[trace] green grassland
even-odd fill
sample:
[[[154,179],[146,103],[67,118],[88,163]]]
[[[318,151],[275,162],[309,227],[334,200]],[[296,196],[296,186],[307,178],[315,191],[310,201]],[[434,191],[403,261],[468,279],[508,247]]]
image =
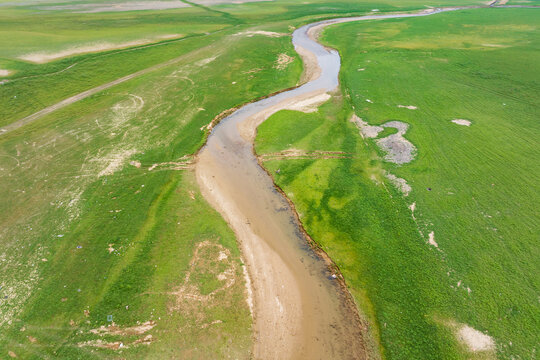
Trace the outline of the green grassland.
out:
[[[190,163],[208,134],[206,127],[219,112],[297,84],[302,68],[288,37],[237,35],[249,30],[270,30],[290,34],[293,28],[320,18],[354,15],[378,9],[385,11],[457,4],[449,1],[327,2],[290,0],[165,10],[77,14],[68,11],[40,11],[41,4],[6,6],[0,1],[0,68],[12,71],[0,85],[0,126],[9,124],[68,97],[144,69],[154,70],[51,113],[35,122],[0,136],[0,358],[16,354],[20,358],[249,358],[252,336],[239,250],[228,224],[200,196]],[[403,32],[399,21],[368,24],[380,39],[354,42],[359,24],[336,27],[326,39],[344,54],[343,98],[337,97],[317,114],[279,113],[261,128],[257,151],[275,152],[292,146],[308,150],[340,150],[353,154],[349,160],[291,160],[267,165],[284,170],[276,180],[292,195],[309,230],[341,267],[366,315],[373,320],[375,342],[380,342],[390,358],[435,354],[433,358],[463,354],[444,322],[451,318],[491,332],[499,342],[502,329],[517,324],[530,327],[539,321],[529,306],[530,293],[518,286],[530,275],[536,254],[523,236],[524,242],[515,239],[510,250],[529,249],[530,261],[522,257],[518,266],[501,251],[501,242],[482,257],[500,254],[484,264],[508,262],[508,266],[520,267],[509,281],[501,271],[492,273],[511,283],[506,289],[480,284],[485,266],[478,253],[469,251],[459,256],[460,244],[449,244],[441,227],[450,221],[437,213],[440,201],[418,193],[426,181],[435,189],[451,178],[442,179],[439,170],[425,164],[414,172],[412,167],[439,155],[426,153],[422,139],[432,123],[393,115],[376,102],[364,110],[365,104],[352,84],[365,84],[370,79],[345,77],[371,76],[369,72],[357,73],[355,67],[362,59],[357,47],[387,39],[386,23]],[[497,69],[496,72],[480,72],[467,97],[461,89],[453,90],[468,101],[478,90],[492,97],[508,91],[486,82],[492,76],[513,76],[511,105],[493,125],[484,108],[478,114],[460,113],[474,121],[471,129],[441,122],[441,135],[472,136],[466,140],[477,152],[494,145],[493,162],[476,174],[481,179],[501,162],[512,163],[530,192],[521,194],[513,207],[501,209],[503,220],[490,218],[503,236],[525,231],[524,220],[537,225],[527,210],[536,193],[530,174],[534,174],[534,162],[529,162],[529,173],[521,156],[528,143],[528,157],[535,157],[530,105],[535,98],[522,84],[531,84],[527,72],[517,73],[531,63],[530,49],[537,45],[529,27],[535,18],[513,9],[514,18],[500,14],[488,25],[498,21],[508,25],[499,33],[492,27],[490,42],[506,39],[517,47],[480,49],[472,38],[457,52],[447,54],[448,63],[463,71],[470,63],[453,63],[457,53],[467,62],[471,53]],[[372,142],[363,143],[349,118],[352,106],[372,123],[398,118],[414,125],[408,134],[419,149],[418,160],[397,170],[380,161]],[[434,222],[437,240],[445,252],[445,264],[438,253],[426,246],[406,209],[407,203],[388,185],[374,186],[372,176],[384,183],[383,168],[405,177],[415,189],[410,198],[418,202],[418,222]],[[115,44],[144,39],[152,43],[117,50],[78,54],[38,65],[19,58],[33,52],[51,53],[106,42]],[[473,298],[465,298],[447,285],[451,282],[445,273],[450,268],[473,289]],[[534,336],[509,336],[514,346],[500,351],[527,356]],[[446,23],[416,21],[419,45],[431,40],[422,36],[438,26],[459,26],[449,15]],[[516,136],[508,154],[492,135],[495,128],[497,136]],[[468,15],[472,34],[486,25],[487,17]],[[517,196],[520,190],[504,188],[510,180],[501,181],[500,201]],[[468,234],[475,218],[451,217],[461,224],[461,234]],[[280,53],[291,55],[294,59],[284,70],[275,66]],[[386,88],[403,93],[385,71],[376,75],[386,77]],[[495,326],[487,307],[501,311],[501,323]],[[486,299],[497,291],[505,298],[504,306]],[[479,135],[490,139],[486,148],[477,149]],[[451,137],[437,140],[449,147],[456,146]],[[112,324],[106,318],[112,314],[115,326],[105,331],[99,327]],[[402,58],[393,58],[394,66],[407,67]],[[509,56],[516,73],[506,74]],[[521,301],[508,309],[507,303],[521,295]],[[382,47],[379,60],[392,58]],[[476,160],[473,156],[463,164],[468,170]],[[520,123],[503,122],[505,118],[520,117]],[[425,50],[405,49],[408,57]],[[491,205],[476,189],[474,197]],[[410,77],[399,81],[419,80],[409,69]],[[286,123],[292,116],[298,120],[294,127]],[[431,76],[439,78],[444,69],[438,68]],[[493,127],[482,129],[479,125],[483,120]],[[472,82],[470,74],[460,73],[460,77]],[[178,39],[159,38],[176,33]],[[430,59],[429,66],[445,65]],[[524,216],[515,220],[512,210]],[[343,45],[337,35],[343,29]],[[306,188],[304,170],[310,180]]]
[[[23,358],[164,358],[248,358],[251,345],[251,319],[245,298],[245,290],[238,248],[233,233],[221,218],[201,197],[191,169],[183,169],[203,143],[208,132],[205,127],[220,112],[258,97],[295,85],[302,68],[297,58],[282,71],[275,67],[279,53],[294,54],[289,38],[232,36],[228,33],[205,42],[179,43],[152,48],[155,52],[144,60],[136,57],[134,68],[164,61],[173,56],[183,56],[182,60],[92,96],[0,137],[0,196],[2,259],[0,296],[1,322],[0,352],[3,358],[10,351]],[[46,85],[49,90],[38,93],[51,96],[51,101],[66,94],[56,88],[69,78],[40,77],[32,85]],[[119,330],[113,334],[97,334],[95,329],[108,324],[107,315],[111,315]],[[89,85],[76,80],[82,73],[74,71],[73,92],[110,79],[102,77]],[[137,335],[128,328],[154,320],[152,330]],[[24,88],[30,84],[25,79],[2,85],[2,93],[12,91],[8,85]],[[121,342],[124,346],[116,350],[98,347],[99,342],[111,345]],[[133,344],[151,334],[151,346]],[[117,58],[117,69],[130,66],[126,58]],[[200,249],[199,258],[193,254],[205,240],[211,244]],[[100,76],[98,69],[88,68],[86,74]],[[221,280],[216,275],[227,270],[227,279]],[[221,253],[229,254],[225,260],[218,260]]]
[[[540,148],[536,139],[539,125],[537,119],[540,92],[537,56],[539,46],[538,11],[525,9],[476,9],[421,18],[350,23],[329,27],[323,35],[323,41],[340,51],[342,58],[341,91],[312,115],[283,110],[260,125],[256,142],[256,153],[265,154],[293,148],[308,151],[318,150],[346,152],[348,159],[287,159],[264,161],[276,182],[293,201],[308,232],[339,266],[364,315],[370,320],[373,338],[388,359],[535,358],[538,351],[540,318],[538,303],[540,259],[538,245],[540,226],[537,211],[539,199]],[[405,137],[417,147],[417,156],[412,162],[400,166],[381,160],[385,155],[372,139],[363,139],[355,125],[349,121],[353,112],[372,126],[396,119],[410,125]],[[466,324],[493,337],[497,350],[472,353],[454,336],[460,324]],[[385,171],[405,179],[413,189],[405,198],[385,177]],[[451,123],[452,119],[468,119],[473,123],[468,127]],[[429,244],[428,234],[432,231],[438,248]],[[415,105],[415,111],[397,105]],[[414,203],[415,210],[413,215],[408,207]]]

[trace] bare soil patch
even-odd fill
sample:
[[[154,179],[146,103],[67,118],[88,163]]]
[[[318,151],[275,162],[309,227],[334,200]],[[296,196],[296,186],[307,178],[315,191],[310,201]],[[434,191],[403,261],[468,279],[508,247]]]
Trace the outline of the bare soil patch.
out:
[[[275,64],[274,67],[275,68],[279,70],[284,70],[288,65],[294,61],[294,58],[284,53],[280,54],[279,53],[278,59],[277,59]]]
[[[11,71],[3,69],[0,69],[0,77],[6,77],[10,75],[11,73]]]
[[[271,37],[277,37],[286,36],[286,34],[282,33],[274,32],[270,31],[258,30],[256,31],[248,31],[242,32],[235,34],[238,36],[244,35],[248,37],[252,37],[255,35],[259,35]]]
[[[385,175],[390,181],[405,197],[408,196],[411,191],[412,191],[412,187],[408,184],[406,180],[402,178],[400,178],[386,171]]]
[[[229,250],[221,245],[207,240],[200,243],[196,246],[189,268],[185,276],[182,284],[169,294],[174,295],[176,300],[168,306],[170,311],[186,310],[185,302],[193,301],[206,303],[213,299],[215,295],[232,287],[236,281],[236,264],[230,260],[231,255]],[[210,274],[216,278],[220,285],[210,292],[205,294],[201,290],[198,284],[191,278],[194,276],[204,272]]]
[[[460,119],[455,119],[451,121],[454,123],[460,125],[469,127],[471,125],[471,121],[470,120]]]
[[[82,45],[69,48],[54,53],[46,52],[38,52],[26,54],[19,57],[19,59],[39,64],[48,62],[62,58],[80,54],[93,53],[119,49],[148,44],[157,41],[161,40],[178,38],[182,36],[181,34],[170,34],[148,39],[149,38],[120,43],[101,42]]]
[[[397,105],[398,108],[405,108],[410,110],[414,110],[419,109],[416,106],[412,105]]]
[[[77,13],[89,13],[112,12],[139,11],[144,10],[162,10],[189,7],[190,5],[181,1],[164,1],[154,0],[152,1],[143,1],[123,2],[101,3],[74,4],[66,5],[61,5],[40,7],[41,10],[52,10],[56,11],[60,10],[69,11]]]
[[[495,342],[490,336],[483,333],[467,325],[463,325],[457,332],[458,339],[467,346],[469,350],[473,352],[488,351],[493,351],[495,348]]]

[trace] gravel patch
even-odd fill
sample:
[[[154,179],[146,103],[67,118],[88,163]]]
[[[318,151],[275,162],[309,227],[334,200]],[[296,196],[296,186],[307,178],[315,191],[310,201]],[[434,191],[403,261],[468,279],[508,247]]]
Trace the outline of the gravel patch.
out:
[[[359,129],[362,136],[362,137],[367,138],[376,138],[380,132],[384,130],[384,128],[380,126],[372,126],[370,125],[354,114],[351,118],[350,121],[356,124]]]
[[[376,140],[378,146],[387,153],[384,160],[397,164],[403,164],[408,163],[414,159],[417,150],[413,144],[403,137],[407,130],[409,125],[403,122],[397,121],[391,121],[382,125],[382,127],[390,127],[398,129],[398,133],[390,135],[381,139]]]
[[[406,180],[402,178],[400,178],[388,172],[385,173],[386,178],[390,180],[390,181],[399,191],[403,193],[404,196],[408,196],[411,191],[412,191],[412,187],[408,184]]]

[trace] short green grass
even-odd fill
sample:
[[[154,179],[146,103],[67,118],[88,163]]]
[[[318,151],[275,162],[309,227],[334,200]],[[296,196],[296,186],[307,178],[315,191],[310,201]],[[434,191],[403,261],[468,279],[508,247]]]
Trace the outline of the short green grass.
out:
[[[176,59],[175,63],[116,86],[60,110],[22,128],[0,136],[0,292],[0,358],[15,354],[20,358],[250,358],[251,320],[245,299],[239,252],[232,232],[218,214],[202,199],[191,170],[172,170],[171,162],[184,162],[197,152],[209,132],[204,128],[221,111],[296,84],[302,67],[298,58],[283,71],[273,67],[280,52],[295,56],[289,37],[232,36],[252,28],[290,33],[294,27],[322,18],[360,14],[375,8],[386,12],[446,3],[442,1],[397,3],[337,2],[280,0],[271,2],[118,13],[74,14],[67,11],[41,11],[36,4],[0,7],[0,69],[14,71],[0,87],[0,126],[6,125],[63,99],[128,74]],[[319,114],[279,113],[280,128],[267,127],[267,139],[258,144],[258,150],[271,152],[287,148],[341,150],[359,155],[347,160],[311,160],[268,164],[285,169],[282,173],[311,233],[334,257],[345,273],[353,292],[365,311],[389,356],[400,350],[411,359],[419,354],[455,354],[461,352],[449,346],[456,343],[440,320],[449,314],[430,304],[445,304],[456,295],[446,285],[446,275],[437,255],[426,248],[398,195],[392,189],[373,186],[372,176],[382,182],[382,166],[373,144],[364,145],[348,118],[352,110],[338,99]],[[21,60],[19,56],[33,52],[54,52],[100,42],[119,43],[142,39],[152,40],[151,46],[133,46],[127,49],[76,55],[40,65]],[[157,325],[144,335],[98,335],[89,331],[108,324],[107,315],[122,329],[153,320]],[[178,295],[183,284],[203,295],[219,290],[211,300],[197,302]],[[215,274],[232,265],[235,283],[224,290]],[[81,345],[97,341],[125,343],[126,347],[116,350]],[[151,346],[131,344],[149,333],[153,336]],[[231,253],[226,262],[215,261],[218,250]],[[308,188],[296,174],[302,171],[311,176]],[[298,118],[300,128],[285,124],[291,114]],[[181,34],[180,39],[160,40],[160,35]],[[365,244],[356,240],[366,236],[373,240]],[[315,207],[321,207],[318,216],[310,215]],[[412,302],[412,307],[403,306],[403,298]],[[407,328],[415,336],[401,336]],[[382,213],[388,226],[379,225]],[[209,245],[193,255],[206,240]],[[273,139],[285,131],[282,142]]]
[[[301,71],[299,58],[280,71],[275,66],[279,53],[295,54],[288,38],[251,37],[223,35],[218,41],[188,45],[174,44],[186,56],[183,60],[92,96],[0,137],[1,199],[2,227],[1,320],[0,354],[11,352],[22,358],[164,358],[249,358],[252,339],[251,325],[238,249],[234,235],[222,218],[202,199],[191,170],[165,170],[159,166],[150,171],[153,164],[184,161],[199,149],[208,133],[205,127],[221,111],[295,84]],[[221,287],[224,282],[215,276],[227,266],[233,266],[235,282],[232,287],[218,291],[210,301],[189,300],[173,293],[183,284],[198,244],[206,240],[214,244],[197,263],[190,282],[199,294],[206,295]],[[108,324],[107,315],[112,315],[116,325],[123,328],[153,320],[157,325],[149,332],[153,337],[152,345],[131,346],[132,342],[147,335],[118,335],[101,337],[89,331]],[[119,350],[101,349],[81,344],[100,339],[107,342],[123,342],[127,347]],[[228,249],[230,255],[224,264],[214,261],[218,249]]]
[[[477,9],[422,18],[344,24],[327,28],[323,40],[342,54],[341,86],[343,97],[337,95],[317,113],[279,112],[260,126],[255,150],[262,154],[293,148],[308,150],[337,150],[355,154],[351,160],[277,160],[265,162],[277,182],[294,202],[308,231],[340,266],[351,290],[367,318],[372,320],[373,337],[388,359],[452,359],[477,357],[534,358],[539,342],[538,272],[540,265],[537,243],[540,224],[536,215],[539,189],[536,177],[540,170],[540,149],[536,140],[539,88],[537,80],[538,12],[525,9]],[[369,124],[381,124],[390,120],[399,120],[411,124],[406,136],[419,150],[414,162],[400,166],[381,161],[381,152],[372,140],[360,138],[356,127],[348,121],[353,111]],[[471,353],[455,338],[456,324],[467,324],[493,337],[496,343],[496,353]],[[414,190],[406,199],[384,179],[383,169],[407,180]],[[467,119],[472,121],[470,128],[454,124],[451,119]],[[428,235],[433,230],[440,250],[428,244]],[[396,105],[415,105],[418,110],[400,109]],[[414,221],[408,208],[413,201],[416,205]]]

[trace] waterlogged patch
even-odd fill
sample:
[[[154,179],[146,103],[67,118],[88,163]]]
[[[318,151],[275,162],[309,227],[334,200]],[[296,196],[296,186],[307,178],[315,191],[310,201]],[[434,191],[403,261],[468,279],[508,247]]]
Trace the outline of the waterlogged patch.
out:
[[[149,39],[141,39],[127,42],[119,43],[101,42],[82,45],[69,48],[54,53],[48,52],[37,52],[26,54],[19,56],[19,59],[35,63],[45,63],[62,58],[82,54],[100,52],[119,49],[148,44],[159,40],[172,39],[181,37],[181,34],[171,34],[167,35],[164,35]]]
[[[467,346],[470,351],[475,352],[493,351],[495,348],[495,342],[490,336],[483,333],[467,325],[462,325],[457,332],[457,336],[460,341]]]
[[[471,125],[471,121],[470,120],[460,119],[454,119],[450,121],[456,124],[469,127]]]

